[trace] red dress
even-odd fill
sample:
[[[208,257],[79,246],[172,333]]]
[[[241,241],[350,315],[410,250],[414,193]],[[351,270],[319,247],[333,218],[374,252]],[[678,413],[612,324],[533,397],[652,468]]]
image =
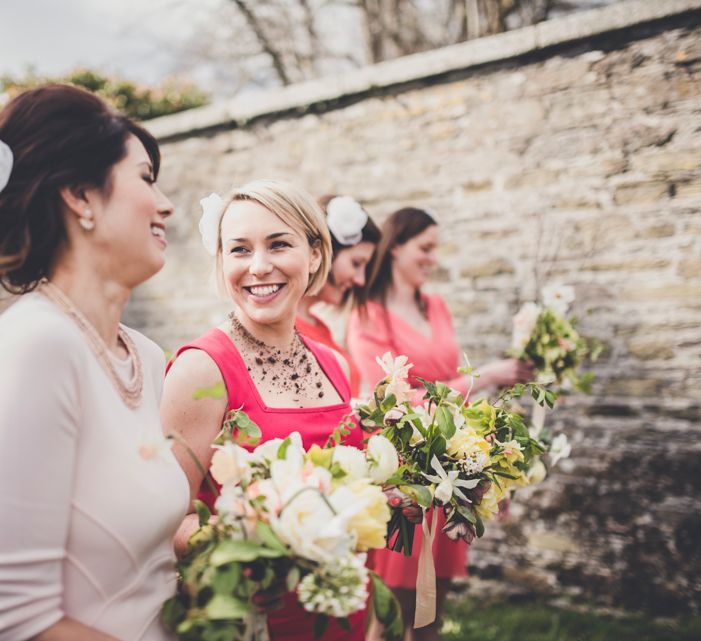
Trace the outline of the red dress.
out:
[[[328,406],[309,408],[280,408],[267,406],[261,397],[238,350],[227,334],[215,328],[194,341],[180,348],[176,356],[188,349],[199,349],[205,351],[217,365],[221,373],[228,395],[228,410],[242,408],[260,428],[262,432],[261,442],[276,438],[284,438],[294,431],[300,432],[305,450],[315,444],[324,445],[332,431],[352,411],[349,404],[350,392],[348,381],[335,356],[329,349],[308,339],[303,339],[305,344],[316,358],[321,368],[342,399],[340,403]],[[294,593],[289,593],[285,599],[285,607],[281,610],[270,614],[268,618],[271,641],[308,641],[314,638],[313,627],[315,617],[304,610],[298,602]],[[346,631],[332,619],[321,641],[360,641],[364,640],[366,611],[362,611],[350,616],[351,630]],[[362,446],[363,435],[359,429],[353,429],[344,444],[358,447]],[[198,497],[211,505],[213,497],[202,489]]]
[[[352,312],[348,329],[348,347],[363,376],[363,388],[371,389],[386,375],[374,358],[390,351],[394,356],[405,355],[414,366],[409,372],[411,385],[418,387],[417,376],[430,381],[441,381],[462,392],[467,393],[466,377],[457,375],[457,369],[460,364],[460,352],[449,311],[443,299],[437,296],[424,296],[431,335],[425,336],[402,318],[389,311],[377,302],[369,301],[365,315],[361,315],[357,309]],[[410,557],[386,549],[373,551],[373,567],[390,587],[415,589],[418,570],[418,558],[422,537],[421,527],[416,526],[413,547],[414,554]],[[467,546],[463,540],[452,542],[447,536],[440,534],[440,529],[445,523],[445,518],[441,509],[437,522],[438,531],[433,546],[436,576],[442,578],[466,576]],[[424,392],[422,387],[415,395],[415,402],[419,404]]]
[[[315,316],[312,317],[317,321],[313,324],[298,316],[296,317],[295,324],[300,334],[309,338],[314,341],[331,348],[342,355],[348,364],[349,372],[351,395],[352,398],[358,398],[360,394],[360,371],[348,352],[336,344],[329,328],[322,320]]]

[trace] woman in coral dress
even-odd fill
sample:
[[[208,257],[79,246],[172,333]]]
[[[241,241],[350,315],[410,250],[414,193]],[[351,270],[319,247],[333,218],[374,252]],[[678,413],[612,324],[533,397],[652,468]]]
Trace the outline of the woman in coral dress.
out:
[[[300,303],[296,321],[296,326],[300,334],[329,347],[342,355],[348,364],[352,398],[358,398],[360,393],[360,371],[348,352],[336,343],[328,326],[312,311],[312,307],[318,303],[324,303],[339,310],[347,303],[355,288],[362,288],[365,284],[366,268],[372,257],[380,237],[380,230],[358,202],[347,196],[324,196],[319,201],[326,214],[326,221],[330,233],[332,246],[332,263],[327,280],[316,295],[305,296]]]
[[[421,292],[436,263],[438,232],[436,221],[425,211],[409,207],[398,210],[389,217],[382,228],[382,238],[373,263],[367,287],[367,304],[353,310],[348,329],[349,351],[361,370],[365,391],[370,391],[385,374],[375,359],[388,351],[395,356],[406,355],[413,366],[409,373],[411,385],[417,389],[414,402],[420,405],[423,394],[418,378],[442,382],[464,393],[468,392],[467,379],[457,373],[461,356],[450,313],[442,298]],[[411,557],[388,550],[377,550],[374,555],[375,569],[395,592],[401,604],[406,628],[405,639],[434,640],[438,638],[439,623],[415,630],[410,627],[414,619],[418,555],[421,544],[421,529],[417,527]],[[466,576],[467,544],[463,540],[453,541],[439,533],[435,538],[433,548],[437,582],[438,612],[452,577]],[[480,375],[472,391],[491,386],[510,385],[519,380],[529,380],[530,368],[514,359],[503,359],[479,368]],[[439,529],[446,521],[441,513],[438,522]],[[377,630],[373,630],[370,638],[377,638]]]
[[[214,231],[203,229],[203,240],[216,257],[218,284],[236,306],[228,321],[180,349],[166,377],[162,410],[163,425],[181,435],[206,470],[213,452],[211,445],[221,428],[226,412],[242,408],[262,430],[262,442],[300,432],[305,449],[316,443],[322,447],[338,424],[351,413],[349,385],[343,362],[329,348],[302,337],[295,328],[295,316],[300,299],[306,294],[314,295],[326,280],[331,254],[331,245],[323,214],[311,197],[291,185],[263,179],[234,190],[210,222]],[[273,641],[306,641],[313,638],[314,616],[303,609],[293,593],[286,594],[282,610],[268,614],[269,633]],[[361,641],[364,637],[365,612],[350,616],[351,630],[345,630],[333,620],[322,637],[324,641]],[[212,496],[201,492],[202,475],[185,449],[176,446],[175,452],[190,482],[191,499],[199,496],[212,505]],[[197,522],[194,514],[184,524],[176,540],[176,548],[183,549]],[[194,401],[194,391],[223,383],[224,395]],[[344,444],[360,447],[363,439],[359,429],[353,429]]]

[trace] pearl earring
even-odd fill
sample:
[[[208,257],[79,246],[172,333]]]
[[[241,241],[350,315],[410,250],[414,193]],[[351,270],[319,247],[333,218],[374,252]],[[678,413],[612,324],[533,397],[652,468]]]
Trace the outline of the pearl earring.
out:
[[[93,214],[91,208],[86,208],[83,213],[84,215],[80,217],[78,222],[84,230],[89,231],[94,230],[95,223],[92,218]]]

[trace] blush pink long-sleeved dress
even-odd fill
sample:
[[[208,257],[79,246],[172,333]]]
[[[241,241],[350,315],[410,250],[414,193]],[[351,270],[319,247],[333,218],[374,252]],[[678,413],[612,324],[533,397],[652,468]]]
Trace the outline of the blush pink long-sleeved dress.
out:
[[[441,381],[462,392],[467,393],[467,381],[456,373],[460,363],[460,352],[449,311],[443,299],[435,296],[424,296],[431,335],[426,336],[400,317],[373,300],[369,302],[364,315],[354,309],[349,322],[348,333],[348,350],[361,371],[363,388],[367,393],[385,375],[375,358],[389,351],[395,356],[406,355],[413,366],[409,373],[412,386],[418,387],[415,402],[419,403],[424,391],[416,377],[432,381]],[[412,557],[388,549],[375,551],[373,557],[373,567],[390,587],[415,589],[418,569],[418,555],[422,538],[421,527],[416,527]],[[433,548],[437,578],[466,577],[467,546],[463,541],[453,542],[439,532],[435,538]],[[446,522],[441,511],[436,527],[441,528]]]

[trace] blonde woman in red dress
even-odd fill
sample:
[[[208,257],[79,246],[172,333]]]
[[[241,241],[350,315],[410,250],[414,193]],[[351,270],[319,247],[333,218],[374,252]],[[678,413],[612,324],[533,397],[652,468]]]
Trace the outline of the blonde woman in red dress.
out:
[[[319,203],[325,212],[332,245],[332,263],[327,279],[317,294],[304,297],[299,306],[296,322],[296,326],[300,334],[329,347],[342,355],[348,364],[351,392],[353,398],[358,398],[360,393],[360,371],[348,352],[336,343],[329,328],[312,310],[313,306],[321,302],[336,308],[341,308],[346,304],[354,289],[365,286],[366,268],[372,257],[380,237],[380,230],[360,204],[351,197],[330,195],[319,198]]]
[[[461,354],[447,305],[441,297],[424,293],[422,289],[436,264],[436,250],[438,243],[438,227],[433,217],[424,210],[408,207],[394,212],[382,226],[382,237],[373,264],[367,288],[368,304],[354,310],[349,323],[348,338],[349,351],[361,370],[365,387],[369,390],[385,375],[375,358],[389,351],[395,356],[405,354],[414,367],[410,370],[410,381],[417,390],[415,401],[418,405],[424,392],[416,378],[442,382],[464,393],[468,392],[466,377],[457,375]],[[406,628],[404,640],[435,641],[439,634],[439,622],[413,631],[418,555],[421,544],[421,529],[417,528],[411,558],[389,550],[378,550],[374,555],[374,568],[394,591],[401,603]],[[452,578],[466,575],[467,544],[464,540],[452,541],[440,533],[435,539],[433,548],[437,579],[438,613]],[[473,392],[488,387],[504,386],[531,379],[531,368],[515,359],[503,359],[479,367],[480,376],[475,382]],[[438,524],[441,528],[446,521],[441,513]],[[373,630],[369,638],[377,638],[378,630]]]

